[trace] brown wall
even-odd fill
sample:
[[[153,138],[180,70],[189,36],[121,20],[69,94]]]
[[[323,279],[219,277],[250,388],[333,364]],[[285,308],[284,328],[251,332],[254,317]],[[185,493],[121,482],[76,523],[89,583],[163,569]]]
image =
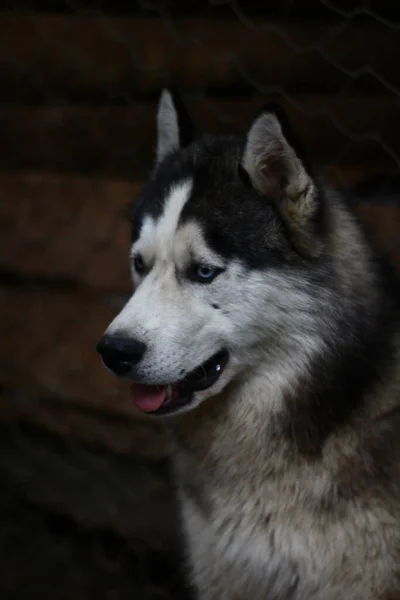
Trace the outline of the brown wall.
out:
[[[91,2],[92,9],[79,10],[60,0],[44,0],[33,3],[14,1],[13,12],[0,8],[0,272],[0,427],[4,453],[0,465],[9,480],[9,490],[38,506],[61,513],[82,524],[90,521],[87,499],[94,487],[76,485],[73,474],[78,469],[81,482],[90,476],[110,490],[115,483],[119,491],[116,495],[99,492],[93,503],[93,524],[124,534],[124,523],[140,532],[140,539],[153,539],[161,524],[142,513],[132,526],[130,484],[120,460],[130,459],[139,482],[143,460],[149,470],[157,468],[166,453],[160,431],[140,420],[128,404],[126,387],[106,372],[95,352],[95,343],[130,289],[128,266],[129,209],[151,167],[155,141],[154,116],[160,86],[172,83],[181,88],[191,112],[203,128],[216,132],[244,131],[255,113],[267,100],[280,101],[313,159],[329,180],[340,185],[353,184],[375,174],[398,174],[400,142],[400,73],[398,56],[400,9],[385,0],[380,1],[377,13],[350,12],[348,2],[333,9],[318,0],[298,0],[290,3],[249,0],[241,3],[180,2],[176,0],[151,3]],[[363,201],[357,209],[381,245],[400,267],[400,200],[392,197],[390,201]],[[165,480],[153,474],[142,486],[140,506],[166,493]],[[110,453],[97,459],[103,470],[98,470],[85,450],[99,447]],[[172,544],[173,532],[166,526],[164,544]],[[159,512],[166,524],[172,512]],[[151,523],[143,535],[141,523]]]

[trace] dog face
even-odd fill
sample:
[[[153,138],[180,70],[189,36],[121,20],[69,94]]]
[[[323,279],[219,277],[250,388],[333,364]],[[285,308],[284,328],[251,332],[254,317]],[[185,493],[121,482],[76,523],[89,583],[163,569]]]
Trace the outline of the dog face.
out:
[[[325,275],[320,262],[323,246],[320,196],[315,183],[285,137],[278,117],[272,112],[264,112],[255,120],[245,140],[204,136],[199,140],[179,99],[164,90],[159,106],[157,160],[153,175],[134,206],[131,266],[135,293],[109,327],[98,348],[106,365],[118,375],[131,378],[133,399],[138,408],[154,415],[166,415],[191,409],[207,398],[216,395],[235,378],[242,377],[267,361],[272,369],[300,340],[305,354],[318,343],[315,320],[315,296]]]

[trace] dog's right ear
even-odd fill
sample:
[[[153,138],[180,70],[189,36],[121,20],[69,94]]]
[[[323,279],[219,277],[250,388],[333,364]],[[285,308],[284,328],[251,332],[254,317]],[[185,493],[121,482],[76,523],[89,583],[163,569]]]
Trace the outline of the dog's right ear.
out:
[[[188,146],[196,138],[196,132],[194,124],[188,114],[181,98],[177,92],[170,89],[164,89],[161,95],[158,108],[157,119],[157,141],[156,162],[159,163],[169,154],[178,149]]]

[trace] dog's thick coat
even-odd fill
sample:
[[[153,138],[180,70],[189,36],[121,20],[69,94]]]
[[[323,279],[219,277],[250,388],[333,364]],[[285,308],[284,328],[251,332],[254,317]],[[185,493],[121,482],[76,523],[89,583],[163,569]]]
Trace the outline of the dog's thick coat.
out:
[[[108,334],[138,338],[146,344],[146,353],[128,376],[144,384],[167,384],[175,382],[224,347],[229,353],[229,361],[214,387],[196,393],[166,421],[181,507],[190,576],[200,600],[389,600],[400,598],[400,331],[398,291],[394,277],[376,253],[344,198],[317,180],[279,113],[266,109],[257,116],[245,140],[198,135],[179,100],[165,90],[159,105],[157,160],[151,180],[134,208],[132,253],[146,263],[146,273],[132,271],[136,292],[108,329]],[[219,276],[205,286],[186,279],[187,265],[194,255],[197,262],[219,266]]]

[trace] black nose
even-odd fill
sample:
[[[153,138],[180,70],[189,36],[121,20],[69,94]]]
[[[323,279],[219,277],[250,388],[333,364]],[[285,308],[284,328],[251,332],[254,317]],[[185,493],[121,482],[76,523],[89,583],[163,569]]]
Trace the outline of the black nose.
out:
[[[104,364],[117,375],[122,375],[126,374],[131,370],[132,366],[138,363],[142,358],[146,350],[146,345],[138,340],[119,337],[112,335],[104,335],[97,345],[97,351],[102,357]]]

